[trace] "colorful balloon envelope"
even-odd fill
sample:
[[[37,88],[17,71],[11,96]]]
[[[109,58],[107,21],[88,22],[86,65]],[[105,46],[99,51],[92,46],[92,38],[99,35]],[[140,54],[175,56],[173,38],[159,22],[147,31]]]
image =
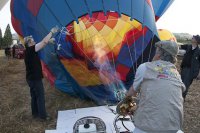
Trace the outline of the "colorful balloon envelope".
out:
[[[53,26],[58,25],[61,30],[58,34],[54,36],[56,39],[56,44],[54,45],[49,44],[43,49],[39,53],[41,60],[44,74],[49,80],[57,88],[71,95],[78,96],[82,98],[88,98],[92,99],[99,104],[106,104],[110,102],[116,102],[123,98],[123,95],[132,84],[137,67],[143,62],[150,61],[154,54],[154,43],[159,40],[156,25],[156,21],[164,12],[174,0],[90,0],[61,0],[57,1],[53,0],[25,0],[19,1],[15,0],[11,0],[12,23],[14,28],[19,35],[23,37],[31,34],[37,43],[50,31]]]

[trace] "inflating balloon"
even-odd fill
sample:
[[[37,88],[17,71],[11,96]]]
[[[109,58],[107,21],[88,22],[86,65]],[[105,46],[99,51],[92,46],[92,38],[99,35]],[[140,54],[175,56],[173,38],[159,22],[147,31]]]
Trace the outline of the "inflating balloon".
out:
[[[55,36],[56,41],[56,45],[49,45],[39,52],[43,68],[44,75],[49,79],[49,81],[59,89],[71,95],[78,96],[82,98],[88,98],[92,99],[99,104],[104,104],[110,102],[116,102],[122,99],[126,90],[132,84],[136,69],[142,62],[150,61],[154,53],[154,42],[158,41],[159,38],[155,22],[165,11],[174,0],[90,0],[20,0],[11,0],[11,5],[12,23],[14,28],[19,35],[23,37],[31,34],[38,43],[56,24],[61,29],[60,33]]]

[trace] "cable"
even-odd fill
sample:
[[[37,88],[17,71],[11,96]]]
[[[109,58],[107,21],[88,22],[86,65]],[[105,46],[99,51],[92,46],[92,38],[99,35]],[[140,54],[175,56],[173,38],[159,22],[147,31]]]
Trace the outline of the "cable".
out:
[[[127,131],[130,131],[124,124],[123,118],[124,120],[125,116],[123,116],[122,123],[122,124]]]

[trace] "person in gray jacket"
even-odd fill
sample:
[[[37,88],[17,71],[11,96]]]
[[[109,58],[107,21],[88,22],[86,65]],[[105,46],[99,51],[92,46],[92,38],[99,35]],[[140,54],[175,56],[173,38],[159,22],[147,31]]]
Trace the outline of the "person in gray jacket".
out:
[[[139,102],[136,111],[134,115],[134,122],[135,128],[133,133],[175,133],[180,130],[182,130],[183,118],[183,100],[182,93],[185,89],[185,86],[182,81],[179,73],[175,65],[174,65],[176,61],[176,57],[178,53],[178,46],[176,42],[168,41],[160,41],[155,44],[156,48],[156,52],[152,62],[147,62],[140,65],[137,70],[133,85],[131,87],[126,95],[128,99],[131,96],[136,96],[139,92]]]
[[[183,98],[185,99],[188,92],[188,90],[190,86],[195,78],[200,78],[200,72],[199,74],[200,66],[200,50],[198,46],[199,43],[200,45],[200,36],[198,35],[194,36],[193,36],[192,40],[192,44],[191,45],[187,44],[185,45],[181,45],[181,49],[185,50],[187,52],[184,55],[181,65],[181,76],[182,80],[186,87],[186,89],[183,93]]]

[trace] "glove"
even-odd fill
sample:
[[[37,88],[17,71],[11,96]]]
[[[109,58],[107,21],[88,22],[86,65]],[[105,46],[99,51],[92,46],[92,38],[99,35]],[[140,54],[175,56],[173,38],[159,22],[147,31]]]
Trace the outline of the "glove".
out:
[[[52,28],[50,32],[53,34],[57,33],[59,31],[59,27],[57,26],[56,26]]]
[[[48,42],[48,43],[53,44],[55,44],[56,43],[55,38],[51,38]]]
[[[136,98],[134,97],[129,96],[125,97],[121,102],[119,102],[116,108],[116,112],[119,114],[124,116],[129,115],[133,115],[137,107],[136,102],[135,104]]]

